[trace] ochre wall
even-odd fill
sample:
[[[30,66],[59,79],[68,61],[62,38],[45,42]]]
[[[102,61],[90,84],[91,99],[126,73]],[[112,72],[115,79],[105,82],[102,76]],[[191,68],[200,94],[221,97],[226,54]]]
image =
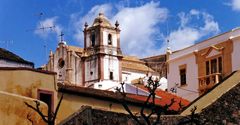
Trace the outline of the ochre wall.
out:
[[[47,74],[33,71],[29,70],[1,70],[0,68],[0,91],[3,91],[20,95],[32,98],[37,98],[37,91],[38,89],[52,91],[54,92],[55,100],[55,102],[57,98],[56,93],[54,86],[55,79],[53,74]]]
[[[82,106],[90,106],[95,109],[99,109],[116,112],[125,113],[127,114],[126,110],[125,110],[121,104],[108,101],[103,101],[102,99],[98,99],[89,97],[80,96],[69,94],[64,94],[64,96],[58,115],[58,121],[60,121],[66,118],[75,112],[77,112],[81,107]],[[140,112],[140,108],[139,108],[135,106],[129,106],[131,111],[136,112],[134,113]]]
[[[0,125],[32,125],[32,124],[27,118],[28,114],[30,117],[28,118],[32,120],[34,125],[47,125],[36,112],[31,109],[24,104],[24,102],[26,102],[31,105],[35,107],[35,103],[33,99],[18,95],[0,91]],[[47,113],[47,106],[45,103],[41,102],[40,103],[40,110],[41,108],[43,113]]]
[[[0,110],[1,108],[0,119],[7,119],[5,121],[1,120],[0,120],[0,125],[15,125],[13,124],[1,124],[1,123],[5,123],[8,121],[12,123],[20,124],[27,124],[27,122],[23,122],[26,117],[26,112],[28,111],[25,111],[27,108],[23,102],[26,100],[27,97],[34,99],[37,99],[37,93],[38,89],[41,90],[45,90],[50,91],[54,93],[54,106],[56,106],[57,98],[57,93],[54,86],[55,84],[55,75],[53,74],[43,73],[39,72],[29,69],[1,69],[0,67],[0,91],[2,92],[6,92],[10,94],[15,94],[15,97],[9,96],[0,97]],[[45,107],[47,107],[48,106],[44,103]],[[30,110],[34,112],[32,109]]]
[[[221,43],[214,45],[216,48],[220,48],[223,47],[223,49],[218,51],[221,53],[221,54],[223,62],[223,75],[224,77],[228,75],[232,72],[232,57],[231,55],[233,51],[233,42],[230,40],[226,41],[225,41]],[[207,48],[201,50],[196,53],[196,61],[198,65],[198,77],[205,76],[206,74],[205,75],[206,70],[205,72],[206,67],[205,63],[208,59],[209,61],[209,59],[205,57],[211,52],[213,48],[211,46]],[[212,58],[214,58],[213,56]]]

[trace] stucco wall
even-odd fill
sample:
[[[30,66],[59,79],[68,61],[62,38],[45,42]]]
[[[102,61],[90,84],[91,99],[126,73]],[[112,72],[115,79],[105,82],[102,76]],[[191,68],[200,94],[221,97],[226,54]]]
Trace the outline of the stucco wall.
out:
[[[104,101],[103,99],[99,99],[91,97],[86,97],[78,95],[68,94],[64,94],[64,96],[59,112],[58,116],[58,120],[60,121],[66,118],[72,114],[73,113],[78,111],[81,107],[82,106],[90,106],[94,108],[110,111],[122,113],[127,113],[124,108],[123,108],[121,104],[109,101]],[[130,106],[130,109],[134,112],[139,112],[140,110],[140,109],[134,106]]]
[[[58,74],[57,77],[58,80],[63,81],[65,79],[66,75],[66,71],[67,65],[66,66],[67,62],[67,54],[66,45],[61,45],[60,47],[59,45],[54,55],[54,62],[53,60],[54,66],[53,64],[54,70],[52,70]],[[58,61],[59,63],[59,59],[63,59],[65,63],[63,67],[61,67],[63,68],[59,67]]]
[[[32,98],[37,98],[37,89],[41,89],[46,90],[55,91],[54,86],[55,79],[53,74],[47,74],[33,71],[29,70],[1,70],[0,68],[0,91],[3,91],[20,95]]]
[[[177,90],[177,95],[182,97],[190,101],[191,101],[198,97],[198,92],[197,94],[198,88],[198,67],[196,63],[196,59],[194,54],[190,54],[188,55],[183,57],[175,60],[170,61],[169,64],[168,81],[168,90],[169,90],[174,87],[175,87],[176,83],[179,84]],[[179,66],[184,65],[186,64],[186,79],[187,85],[183,86],[180,86],[180,77]],[[188,91],[189,90],[191,91]]]
[[[124,81],[126,83],[131,83],[131,81],[137,79],[146,77],[146,73],[135,72],[131,71],[123,71],[122,74],[122,81]]]
[[[240,69],[240,36],[238,36],[238,37],[233,39],[233,45],[232,60],[232,71],[235,71]]]
[[[0,92],[0,125],[32,125],[32,123],[27,119],[29,114],[29,119],[31,119],[32,120],[34,125],[36,124],[39,125],[47,125],[36,112],[31,109],[24,104],[24,102],[26,102],[31,105],[34,106],[35,106],[35,104],[34,99],[29,98],[22,96],[1,91]],[[47,113],[47,106],[45,103],[41,102],[40,103],[40,110],[41,108],[43,113]]]
[[[97,80],[98,78],[98,70],[99,64],[98,66],[99,61],[97,57],[95,56],[91,56],[93,57],[88,57],[90,58],[86,60],[85,63],[85,81],[87,82],[91,82],[93,80]]]
[[[104,32],[103,30],[103,45],[108,45],[108,34],[110,33],[112,36],[112,47],[117,47],[117,35],[109,30],[105,30]]]
[[[104,69],[104,79],[110,79],[110,71],[113,72],[113,80],[115,81],[119,81],[119,59],[118,61],[117,57],[114,57],[104,56],[104,63],[103,61],[104,65],[103,63]]]

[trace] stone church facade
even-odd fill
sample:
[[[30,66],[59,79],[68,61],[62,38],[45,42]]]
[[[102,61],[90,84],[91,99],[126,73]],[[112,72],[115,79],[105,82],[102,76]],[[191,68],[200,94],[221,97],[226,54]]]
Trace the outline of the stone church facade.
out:
[[[46,66],[45,69],[49,71],[53,71],[57,73],[57,80],[62,83],[95,88],[107,90],[113,89],[114,87],[119,85],[120,82],[130,83],[135,80],[142,79],[148,74],[158,76],[158,73],[146,65],[146,63],[136,57],[123,55],[120,46],[120,30],[117,20],[114,27],[101,12],[98,17],[96,17],[92,25],[90,26],[85,22],[84,35],[84,48],[79,48],[81,47],[67,45],[65,41],[61,40],[60,41],[56,50],[55,53],[51,52],[49,56],[49,61]]]

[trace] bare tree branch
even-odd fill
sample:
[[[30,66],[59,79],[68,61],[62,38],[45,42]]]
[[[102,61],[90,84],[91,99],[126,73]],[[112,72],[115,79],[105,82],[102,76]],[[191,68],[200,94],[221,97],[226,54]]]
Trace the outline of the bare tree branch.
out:
[[[39,106],[40,106],[40,102],[36,100],[34,101],[35,103],[35,107],[34,107],[26,102],[24,102],[26,106],[32,109],[38,113],[40,115],[44,122],[48,123],[48,125],[53,125],[55,124],[55,120],[60,107],[61,103],[63,99],[63,94],[62,94],[57,106],[55,112],[50,112],[49,110],[48,115],[49,116],[44,115],[42,111]],[[29,119],[29,115],[27,118]]]
[[[31,118],[31,114],[29,113],[27,114],[27,118],[32,124],[33,125],[34,125],[34,123],[32,119]]]
[[[39,109],[40,103],[36,100],[34,101],[36,105],[36,108],[26,102],[24,102],[25,104],[26,105],[30,108],[37,112],[46,123],[48,123],[48,120],[45,118],[49,116],[45,116],[40,109],[40,107]]]

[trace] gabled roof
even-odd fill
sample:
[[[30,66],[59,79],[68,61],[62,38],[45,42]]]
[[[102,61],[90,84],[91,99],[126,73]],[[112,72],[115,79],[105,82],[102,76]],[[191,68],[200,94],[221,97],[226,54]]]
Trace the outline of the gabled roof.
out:
[[[19,56],[3,48],[0,48],[0,59],[2,59],[15,62],[27,64],[31,65],[35,65],[33,63],[25,60]]]

